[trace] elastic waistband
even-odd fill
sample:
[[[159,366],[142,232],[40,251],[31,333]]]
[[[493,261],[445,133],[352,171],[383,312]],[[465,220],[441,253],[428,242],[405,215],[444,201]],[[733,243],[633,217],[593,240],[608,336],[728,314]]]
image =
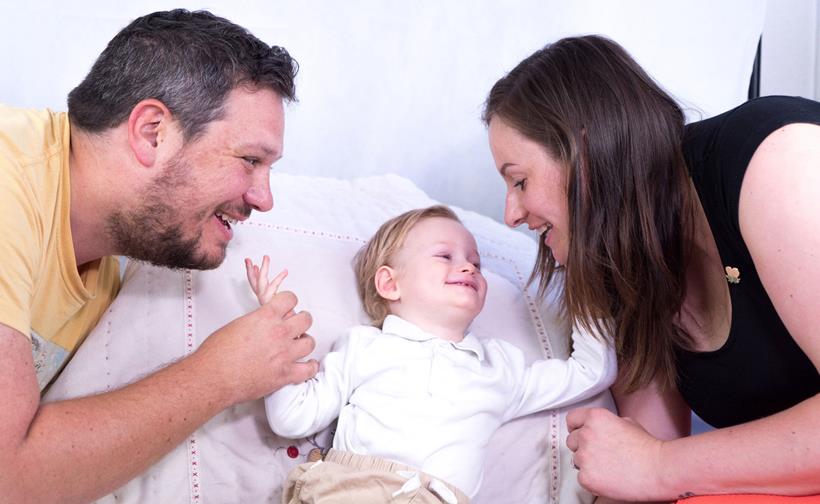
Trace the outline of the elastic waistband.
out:
[[[441,480],[434,476],[424,472],[417,468],[375,456],[363,455],[345,451],[337,450],[331,448],[324,457],[325,461],[331,462],[357,469],[371,469],[386,472],[409,471],[416,472],[429,481],[435,480],[443,484],[454,493],[457,498],[459,503],[468,503],[470,499],[459,489],[451,484]]]

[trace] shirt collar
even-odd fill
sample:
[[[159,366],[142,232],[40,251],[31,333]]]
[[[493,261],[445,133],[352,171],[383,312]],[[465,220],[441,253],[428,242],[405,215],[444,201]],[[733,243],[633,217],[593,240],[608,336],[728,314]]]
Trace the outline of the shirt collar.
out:
[[[465,335],[462,341],[458,342],[454,342],[442,339],[434,334],[425,331],[414,324],[399,317],[391,314],[386,317],[382,326],[382,332],[398,336],[405,339],[413,341],[422,342],[433,340],[438,340],[446,342],[456,349],[467,351],[475,354],[479,361],[484,361],[484,352],[479,340],[470,331]]]

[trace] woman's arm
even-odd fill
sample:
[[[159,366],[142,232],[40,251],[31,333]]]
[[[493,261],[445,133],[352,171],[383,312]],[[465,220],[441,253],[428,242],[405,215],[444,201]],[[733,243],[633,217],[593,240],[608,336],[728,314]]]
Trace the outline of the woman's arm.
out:
[[[632,419],[637,422],[653,436],[662,440],[671,440],[691,435],[691,410],[676,388],[664,388],[654,381],[647,386],[632,393],[627,393],[616,383],[611,389],[618,411],[619,416]]]
[[[820,125],[802,124],[790,124],[769,135],[756,151],[749,165],[742,184],[739,205],[739,222],[742,235],[751,255],[762,283],[777,312],[790,334],[816,367],[820,367],[820,257]]]
[[[593,493],[627,501],[647,501],[670,500],[695,495],[733,493],[766,493],[800,495],[820,492],[818,439],[817,433],[820,429],[820,396],[816,396],[784,412],[750,423],[674,440],[661,441],[631,419],[620,418],[605,410],[597,409],[579,409],[568,413],[567,421],[570,434],[567,440],[568,447],[575,452],[574,459],[579,468],[579,482]]]
[[[663,388],[654,382],[644,388],[628,394],[617,384],[611,388],[621,418],[604,409],[577,409],[568,414],[567,423],[570,434],[567,440],[568,447],[575,452],[573,459],[579,470],[578,481],[590,491],[600,496],[595,504],[612,504],[651,499],[638,493],[622,493],[612,486],[636,487],[638,491],[648,483],[655,468],[653,457],[653,444],[690,435],[691,412],[676,389]]]
[[[672,499],[693,494],[760,493],[799,495],[820,493],[820,395],[816,395],[789,409],[760,420],[695,436],[667,441],[657,439],[635,424],[595,410],[578,410],[569,414],[567,420],[571,433],[567,443],[576,453],[576,463],[582,468],[578,480],[593,492],[627,500]],[[820,126],[793,124],[772,133],[757,150],[749,166],[742,185],[739,213],[741,231],[764,286],[776,310],[794,339],[816,366],[820,366],[820,309],[820,161]]]
[[[627,393],[616,383],[611,390],[614,399],[620,416],[634,420],[656,438],[669,440],[689,436],[691,428],[691,410],[676,389],[663,389],[654,381],[646,387],[631,393]],[[594,502],[598,504],[625,504],[628,502],[600,496]]]

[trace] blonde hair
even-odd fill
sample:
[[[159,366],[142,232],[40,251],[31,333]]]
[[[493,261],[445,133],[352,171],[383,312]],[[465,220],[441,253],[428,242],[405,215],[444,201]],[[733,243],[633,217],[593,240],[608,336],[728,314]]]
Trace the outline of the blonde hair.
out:
[[[378,269],[385,265],[389,265],[399,250],[404,244],[406,237],[413,227],[423,219],[439,217],[461,222],[455,213],[448,207],[441,205],[436,205],[425,208],[410,210],[383,223],[374,235],[357,253],[353,261],[353,266],[356,278],[358,292],[365,313],[370,317],[373,326],[381,327],[385,318],[390,314],[389,304],[378,292],[375,285],[375,276]]]

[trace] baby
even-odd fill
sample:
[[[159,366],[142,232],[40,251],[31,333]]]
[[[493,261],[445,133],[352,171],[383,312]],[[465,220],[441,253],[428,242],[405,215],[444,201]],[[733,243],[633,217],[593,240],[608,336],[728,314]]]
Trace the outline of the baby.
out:
[[[616,370],[614,352],[606,342],[583,332],[573,332],[573,351],[570,359],[546,359],[527,365],[522,351],[504,340],[478,338],[467,330],[484,305],[487,288],[475,239],[448,207],[434,206],[405,213],[386,222],[355,257],[354,263],[360,298],[374,325],[353,327],[322,360],[320,373],[306,382],[284,387],[265,399],[268,420],[275,433],[288,438],[302,438],[320,431],[338,417],[332,449],[318,462],[300,464],[288,477],[283,496],[284,503],[316,502],[320,496],[334,502],[407,502],[462,504],[477,494],[482,478],[485,450],[494,431],[505,422],[541,410],[561,407],[588,398],[611,386]],[[245,260],[251,285],[262,304],[274,294],[285,273],[268,283],[266,259],[260,268]]]

